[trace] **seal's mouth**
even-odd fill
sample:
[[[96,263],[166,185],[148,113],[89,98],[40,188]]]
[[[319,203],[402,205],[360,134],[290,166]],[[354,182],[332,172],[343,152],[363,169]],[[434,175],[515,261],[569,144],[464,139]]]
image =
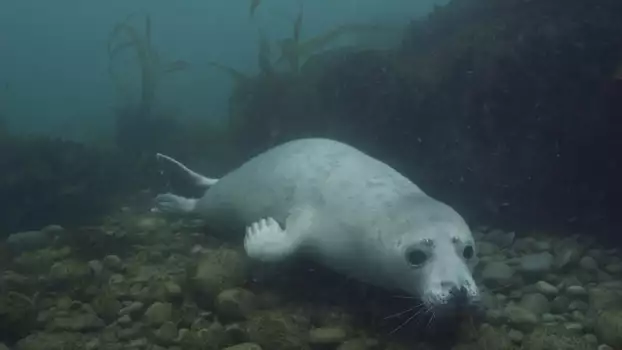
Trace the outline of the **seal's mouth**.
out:
[[[476,312],[480,309],[480,302],[479,293],[474,289],[466,285],[461,286],[456,286],[443,292],[437,293],[432,293],[427,296],[424,296],[423,301],[426,308],[440,316],[447,316],[452,317],[453,315],[466,314],[470,314]]]

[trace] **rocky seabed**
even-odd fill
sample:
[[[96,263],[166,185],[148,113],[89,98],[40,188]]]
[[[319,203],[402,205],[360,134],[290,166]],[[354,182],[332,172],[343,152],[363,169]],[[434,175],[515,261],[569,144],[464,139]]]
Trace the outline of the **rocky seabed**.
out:
[[[356,317],[335,306],[307,305],[283,297],[278,291],[254,290],[248,286],[253,269],[240,247],[224,244],[204,234],[201,221],[167,219],[129,208],[124,208],[98,226],[69,230],[53,224],[40,230],[11,234],[3,245],[0,286],[0,333],[19,339],[12,347],[19,350],[118,349],[179,350],[185,349],[276,350],[316,349],[363,350],[434,349],[430,344],[405,344],[380,331],[359,326],[353,321]],[[542,233],[515,233],[482,227],[474,230],[480,259],[474,275],[482,290],[485,315],[483,322],[466,326],[453,350],[555,349],[566,350],[577,349],[610,350],[622,348],[622,261],[618,250],[605,247],[584,235],[560,237]],[[9,348],[0,344],[0,350]]]

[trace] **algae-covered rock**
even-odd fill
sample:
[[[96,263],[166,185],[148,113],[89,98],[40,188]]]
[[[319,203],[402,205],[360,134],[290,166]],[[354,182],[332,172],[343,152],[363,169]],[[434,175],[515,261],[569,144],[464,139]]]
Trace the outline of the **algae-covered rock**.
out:
[[[189,329],[183,328],[178,331],[178,337],[174,340],[184,349],[195,350],[214,350],[221,349],[225,343],[226,337],[226,333],[224,328],[219,322],[212,322],[211,324],[206,326],[206,328],[197,328]]]
[[[551,349],[560,350],[593,350],[595,345],[580,335],[575,334],[560,326],[543,326],[536,329],[524,338],[523,343],[524,349],[537,350],[547,350]]]
[[[254,343],[246,342],[247,343],[242,343],[231,346],[224,349],[225,350],[262,350],[261,346],[258,346],[260,345]]]
[[[54,236],[50,235],[45,231],[41,230],[35,231],[26,231],[14,233],[10,235],[6,240],[7,244],[13,251],[18,252],[40,249],[46,246],[50,245],[53,240]]]
[[[60,248],[52,248],[50,247],[33,251],[24,252],[15,258],[14,261],[15,267],[20,271],[28,273],[44,273],[49,271],[51,265],[60,260],[67,258],[72,252],[70,247],[65,246]]]
[[[251,292],[245,289],[239,288],[234,288],[225,290],[218,294],[215,303],[216,310],[222,319],[228,321],[237,321],[245,319],[255,309],[255,295]]]
[[[284,311],[262,311],[252,315],[248,322],[248,332],[251,342],[258,343],[263,349],[282,350],[297,350],[309,348],[308,338],[310,325],[309,321],[306,317],[292,313],[288,313]]]
[[[479,329],[475,329],[472,335],[474,338],[472,342],[464,343],[455,346],[451,350],[482,350],[486,349],[503,350],[518,350],[521,348],[514,344],[507,331],[499,328],[488,325],[482,325]]]
[[[245,257],[238,251],[231,249],[222,248],[217,250],[209,250],[203,254],[196,266],[192,279],[193,286],[203,299],[211,301],[221,292],[226,289],[234,288],[243,285],[247,276],[247,266]]]
[[[42,332],[32,334],[19,341],[16,346],[16,350],[62,350],[85,349],[85,339],[80,333],[64,332],[52,333]]]
[[[91,305],[96,313],[103,319],[108,322],[110,322],[116,319],[120,311],[122,306],[119,300],[112,295],[108,293],[104,293],[99,295],[92,301]]]
[[[169,303],[155,302],[145,311],[144,317],[147,324],[154,326],[159,326],[166,322],[171,320],[172,316],[172,304]]]
[[[36,305],[36,296],[34,297],[27,296],[23,294],[14,292],[9,292],[4,295],[0,295],[0,336],[7,332],[7,336],[20,338],[26,336],[36,326],[35,322],[37,314]]]
[[[52,330],[59,331],[57,330],[64,331],[81,332],[94,331],[103,328],[105,325],[104,321],[97,316],[94,312],[75,312],[65,316],[54,318],[49,327]]]
[[[54,263],[50,268],[49,277],[52,283],[77,283],[84,282],[87,277],[91,276],[91,270],[87,263],[69,259],[70,260],[65,260]]]
[[[347,332],[343,328],[335,327],[321,327],[309,330],[309,344],[337,344],[341,343],[347,339]]]
[[[602,342],[615,347],[622,347],[622,310],[606,310],[598,315],[595,325],[595,331],[601,342]]]
[[[178,334],[178,330],[176,324],[170,321],[167,321],[162,324],[159,329],[155,332],[155,336],[158,342],[163,345],[167,345],[171,344]]]
[[[377,348],[380,342],[376,339],[370,338],[354,338],[356,339],[351,339],[344,342],[336,348],[339,350],[367,350]]]

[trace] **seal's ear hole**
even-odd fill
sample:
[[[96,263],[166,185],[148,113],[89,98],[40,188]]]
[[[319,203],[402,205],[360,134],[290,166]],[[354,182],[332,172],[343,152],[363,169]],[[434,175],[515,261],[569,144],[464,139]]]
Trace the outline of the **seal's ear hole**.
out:
[[[472,258],[474,254],[474,250],[472,246],[466,246],[463,251],[463,257],[468,260]]]
[[[414,250],[409,250],[406,254],[406,258],[409,264],[416,267],[424,264],[428,258],[428,256],[424,251],[417,249],[412,249]]]

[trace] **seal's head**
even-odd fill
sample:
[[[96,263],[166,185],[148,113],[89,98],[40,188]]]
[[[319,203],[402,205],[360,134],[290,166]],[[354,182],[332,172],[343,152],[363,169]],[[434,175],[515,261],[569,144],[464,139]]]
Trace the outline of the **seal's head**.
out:
[[[475,244],[469,227],[460,215],[450,207],[429,197],[422,197],[413,201],[414,207],[407,226],[403,226],[404,231],[397,242],[398,255],[401,259],[401,277],[398,283],[403,290],[420,298],[427,309],[442,313],[446,311],[450,313],[477,306],[480,300],[480,294],[472,276],[472,270],[477,263],[477,254]]]

